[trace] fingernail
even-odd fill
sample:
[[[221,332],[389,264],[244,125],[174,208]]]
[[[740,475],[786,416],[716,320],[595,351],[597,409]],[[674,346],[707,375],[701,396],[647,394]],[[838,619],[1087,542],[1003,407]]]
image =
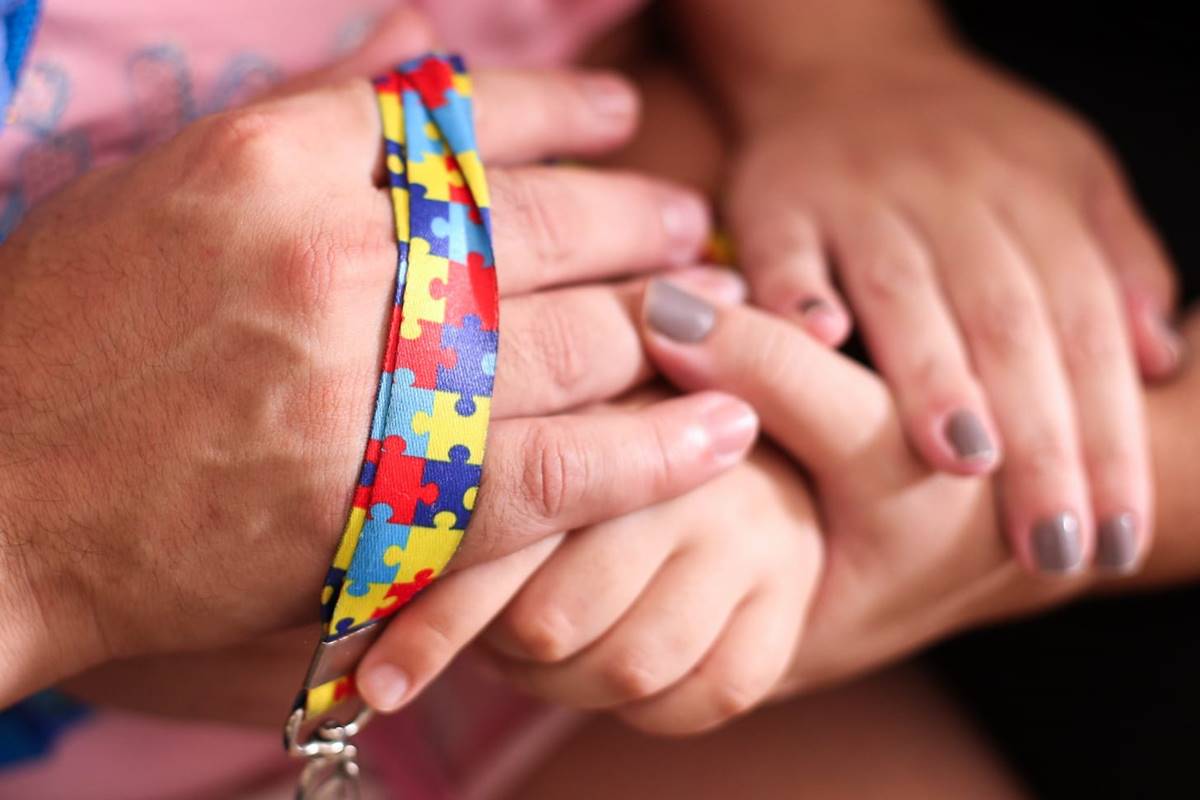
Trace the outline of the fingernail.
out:
[[[830,302],[818,297],[807,297],[802,299],[797,303],[796,310],[801,315],[804,328],[819,340],[831,345],[837,344],[843,334],[844,323],[837,309]]]
[[[832,313],[832,308],[829,303],[820,298],[814,297],[809,297],[801,300],[797,305],[797,309],[802,315],[807,316],[823,313]]]
[[[1099,566],[1119,572],[1128,572],[1135,567],[1138,556],[1138,539],[1136,527],[1136,520],[1133,514],[1127,512],[1108,518],[1098,528],[1096,562]]]
[[[632,116],[636,108],[636,97],[624,84],[610,77],[594,76],[583,79],[582,86],[587,99],[598,115],[616,120]]]
[[[646,310],[646,319],[651,328],[670,339],[685,343],[696,343],[702,341],[712,329],[716,318],[716,309],[705,301],[663,280],[653,280],[647,289]]]
[[[1042,520],[1034,526],[1032,543],[1035,558],[1038,566],[1043,572],[1065,574],[1077,569],[1082,564],[1082,540],[1079,518],[1071,512],[1064,512]]]
[[[983,424],[975,413],[967,409],[959,409],[951,414],[946,420],[944,428],[945,437],[960,460],[971,461],[990,461],[995,455],[994,446]]]
[[[369,699],[378,711],[394,711],[402,705],[409,687],[407,676],[399,668],[388,662],[381,662],[365,670],[363,675],[359,676],[357,683],[359,689],[363,696]]]
[[[1167,371],[1173,371],[1181,365],[1185,352],[1185,340],[1164,317],[1159,317],[1158,322],[1165,347],[1168,353],[1170,364]]]
[[[741,456],[753,442],[756,437],[758,425],[756,415],[750,405],[728,397],[717,403],[704,414],[704,424],[710,435],[714,454],[723,459]]]
[[[708,226],[708,213],[705,204],[696,196],[680,193],[668,195],[661,209],[661,224],[666,235],[672,244],[671,260],[675,263],[690,263],[695,257],[696,251],[705,237]]]

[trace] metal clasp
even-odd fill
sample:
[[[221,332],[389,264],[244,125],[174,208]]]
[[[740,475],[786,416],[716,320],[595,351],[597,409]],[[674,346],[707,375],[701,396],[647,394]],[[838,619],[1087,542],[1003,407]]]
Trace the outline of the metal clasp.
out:
[[[301,707],[292,713],[285,727],[285,746],[289,754],[307,761],[299,779],[295,800],[359,800],[359,766],[357,762],[357,748],[351,740],[371,719],[372,711],[365,707],[349,722],[342,724],[327,721],[316,728],[312,737],[301,743],[300,735],[304,720],[304,711]]]

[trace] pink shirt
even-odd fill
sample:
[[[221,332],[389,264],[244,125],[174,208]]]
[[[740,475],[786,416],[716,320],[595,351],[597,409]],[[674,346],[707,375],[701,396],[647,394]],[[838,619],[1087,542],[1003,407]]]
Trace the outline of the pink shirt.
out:
[[[246,102],[279,81],[330,62],[359,43],[394,0],[47,0],[42,21],[0,140],[0,239],[12,229],[29,207],[81,174],[167,139],[198,116]],[[52,757],[0,771],[0,797],[76,798],[287,797],[294,768],[281,754],[278,732],[167,722],[124,713],[100,712],[66,732]],[[409,712],[375,725],[363,745],[382,795],[421,798],[486,797],[505,787],[571,721],[495,685],[481,682],[469,668],[460,665]],[[643,0],[416,0],[430,16],[442,41],[474,65],[494,63],[544,65],[568,61],[595,36],[638,7]]]

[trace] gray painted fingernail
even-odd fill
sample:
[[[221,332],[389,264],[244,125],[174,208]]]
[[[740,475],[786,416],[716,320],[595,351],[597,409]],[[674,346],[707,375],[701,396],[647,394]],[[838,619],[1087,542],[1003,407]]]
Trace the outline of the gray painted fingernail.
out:
[[[991,460],[996,452],[986,429],[976,414],[968,409],[961,409],[954,412],[947,418],[944,429],[945,437],[960,460],[981,461]]]
[[[646,320],[654,330],[671,339],[685,343],[696,343],[702,341],[712,329],[716,318],[716,309],[705,301],[663,280],[653,280],[649,286],[646,304]]]
[[[1082,564],[1083,546],[1080,523],[1077,516],[1070,512],[1064,512],[1042,520],[1034,526],[1032,543],[1034,554],[1038,567],[1045,573],[1068,573],[1078,568]]]
[[[822,299],[817,297],[810,297],[802,299],[797,305],[797,309],[804,316],[820,313],[832,313],[832,308],[829,303]]]
[[[1104,568],[1120,572],[1128,572],[1135,567],[1139,553],[1136,520],[1133,514],[1127,512],[1108,518],[1098,528],[1096,563]]]

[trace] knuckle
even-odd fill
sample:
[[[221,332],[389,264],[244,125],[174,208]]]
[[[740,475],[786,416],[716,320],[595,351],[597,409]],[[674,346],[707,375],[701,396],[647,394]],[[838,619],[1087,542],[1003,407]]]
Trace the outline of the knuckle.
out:
[[[911,298],[914,286],[926,280],[928,276],[927,264],[912,255],[892,254],[882,250],[875,250],[865,254],[863,258],[849,266],[853,269],[864,302],[885,305],[895,305]]]
[[[1119,333],[1120,328],[1104,315],[1091,312],[1080,312],[1060,322],[1060,334],[1063,357],[1069,371],[1074,374],[1111,368],[1113,364],[1123,359],[1132,359],[1132,354]]]
[[[530,349],[540,363],[545,379],[562,394],[570,394],[589,373],[590,367],[576,345],[580,337],[575,321],[569,319],[563,305],[552,302],[541,303],[535,324],[527,330],[534,339]]]
[[[251,108],[218,114],[198,123],[193,162],[201,175],[214,178],[223,184],[248,185],[259,185],[266,181],[286,179],[287,161],[286,152],[291,136],[287,122],[278,111]]]
[[[758,704],[770,689],[765,679],[747,670],[734,670],[730,669],[715,675],[708,675],[710,700],[717,714],[724,720],[744,714]]]
[[[992,291],[981,298],[971,313],[963,315],[963,325],[971,342],[987,356],[1004,361],[1018,360],[1026,356],[1047,340],[1046,332],[1037,304],[1028,293],[1012,288],[1001,288]]]
[[[555,428],[541,421],[535,421],[530,424],[523,451],[526,455],[520,485],[521,495],[527,514],[541,520],[557,520],[577,493],[577,487],[586,485],[589,478],[587,461],[560,428]]]
[[[528,232],[534,256],[543,266],[555,267],[571,258],[574,243],[579,239],[577,227],[578,213],[572,196],[553,174],[539,171],[526,171],[516,180],[511,182],[507,198],[512,204],[511,211],[519,228]]]
[[[291,308],[305,313],[325,309],[337,285],[355,280],[355,276],[364,276],[379,273],[378,267],[394,262],[394,243],[389,240],[374,214],[350,214],[335,219],[325,215],[312,215],[284,239],[271,278],[270,292],[272,297],[282,299]],[[354,201],[347,198],[347,206]]]
[[[512,641],[529,657],[539,662],[550,663],[561,661],[571,654],[574,630],[568,617],[555,607],[542,607],[534,609],[518,608],[505,621],[505,626]]]
[[[626,648],[615,656],[603,669],[603,679],[617,697],[623,702],[629,702],[646,698],[658,692],[664,683],[659,670],[646,653],[634,648]]]
[[[1039,485],[1061,480],[1062,476],[1077,471],[1077,461],[1070,446],[1056,430],[1046,429],[1028,441],[1024,447],[1014,447],[1012,459],[1014,465],[1013,473],[1033,484]]]

